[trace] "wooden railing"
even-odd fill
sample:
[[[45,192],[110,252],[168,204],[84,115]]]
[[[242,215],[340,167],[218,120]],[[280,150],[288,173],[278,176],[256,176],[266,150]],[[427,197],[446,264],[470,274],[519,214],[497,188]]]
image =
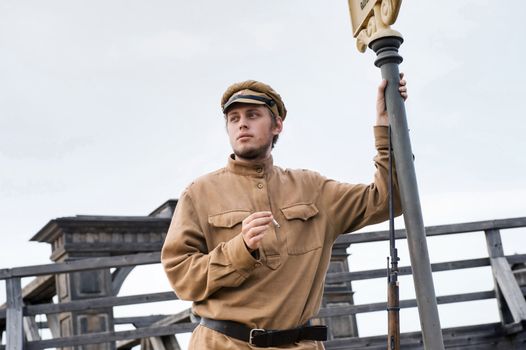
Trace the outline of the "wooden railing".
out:
[[[28,305],[24,304],[21,281],[22,278],[109,268],[125,267],[160,263],[160,253],[149,253],[123,256],[102,258],[93,258],[68,262],[3,269],[0,270],[0,280],[6,280],[6,306],[0,309],[0,321],[4,321],[6,334],[6,345],[0,349],[17,350],[27,350],[78,346],[78,345],[116,342],[119,349],[128,349],[137,344],[137,339],[150,338],[154,349],[163,349],[162,337],[170,336],[181,333],[191,332],[195,326],[188,310],[178,314],[115,319],[115,323],[134,323],[138,328],[131,330],[96,333],[65,337],[56,336],[51,339],[38,339],[33,329],[49,326],[45,324],[38,325],[35,321],[35,315],[45,314],[49,322],[55,314],[74,311],[173,300],[177,298],[173,292],[165,292],[128,296],[103,297],[65,303]],[[526,227],[526,217],[518,218],[429,227],[425,228],[427,237],[473,232],[484,234],[487,243],[488,257],[431,264],[433,272],[475,268],[490,265],[494,277],[495,289],[450,295],[441,295],[437,297],[437,304],[455,303],[496,298],[501,318],[501,325],[506,334],[522,332],[526,321],[526,303],[524,296],[526,290],[518,284],[509,265],[526,263],[526,254],[505,256],[503,251],[500,230],[515,228]],[[385,310],[386,302],[340,307],[321,308],[318,318],[329,318]],[[385,269],[340,273],[329,273],[326,278],[327,285],[384,277],[386,273]],[[357,244],[388,240],[388,231],[358,233],[341,236],[335,243],[339,248]],[[350,344],[362,344],[360,338],[349,338],[329,341],[325,344],[327,349],[343,349],[352,348]],[[416,299],[400,300],[401,308],[416,307]],[[400,275],[411,275],[410,266],[400,267]],[[405,239],[405,230],[396,230],[396,239]],[[372,343],[368,343],[369,348],[375,348]],[[449,341],[445,333],[445,342]]]

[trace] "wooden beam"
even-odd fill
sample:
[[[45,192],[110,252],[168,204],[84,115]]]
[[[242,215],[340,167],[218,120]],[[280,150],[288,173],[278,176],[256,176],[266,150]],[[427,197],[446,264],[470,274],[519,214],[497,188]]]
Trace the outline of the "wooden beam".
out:
[[[141,339],[128,339],[126,340],[117,341],[116,344],[116,349],[119,350],[129,350],[136,346],[141,344]]]
[[[56,304],[26,305],[25,315],[49,314],[73,311],[82,311],[102,308],[107,307],[136,304],[156,302],[172,300],[176,300],[177,296],[172,292],[162,292],[158,293],[154,293],[117,297],[114,296],[80,300],[76,301]]]
[[[508,324],[514,323],[513,317],[505,299],[499,286],[499,284],[495,276],[495,267],[490,259],[490,263],[492,267],[494,286],[498,308],[500,318],[503,325]],[[488,255],[490,258],[503,257],[504,253],[499,229],[489,229],[485,231],[486,244],[487,246]]]
[[[181,350],[176,338],[175,335],[166,335],[168,336],[156,337],[150,337],[149,340],[153,348],[153,350]]]
[[[21,278],[11,278],[6,280],[7,315],[6,334],[6,347],[10,350],[23,350],[24,341],[23,328],[23,305],[21,289]]]
[[[27,277],[52,274],[74,272],[116,267],[140,265],[160,263],[160,252],[154,253],[145,253],[129,255],[110,257],[93,258],[70,261],[58,263],[22,267],[18,267],[7,269],[0,269],[0,280],[16,277]]]
[[[450,350],[502,350],[523,349],[526,340],[526,332],[517,335],[512,337],[507,336],[500,323],[493,323],[470,326],[465,326],[450,328],[446,328],[442,330],[445,347]],[[330,350],[348,350],[353,349],[386,350],[386,344],[385,335],[367,337],[345,338],[330,340],[324,343],[325,349]],[[421,331],[401,333],[401,349],[408,350],[423,350],[422,335]]]
[[[49,348],[78,346],[79,345],[96,344],[110,342],[127,339],[146,338],[154,336],[160,336],[191,332],[198,325],[193,323],[183,323],[168,326],[158,327],[139,328],[134,330],[123,331],[115,332],[116,331],[109,332],[93,333],[56,339],[51,339],[29,342],[28,341],[26,350],[36,350]]]
[[[24,328],[25,336],[28,341],[39,340],[41,340],[38,327],[36,323],[35,316],[31,316],[27,317],[23,317],[23,324]]]
[[[60,328],[59,315],[55,314],[46,314],[46,317],[49,329],[54,339],[55,338],[59,338],[60,336]]]
[[[131,324],[135,326],[137,328],[142,327],[146,327],[151,325],[155,322],[160,320],[168,316],[169,315],[151,315],[147,316],[143,316],[121,317],[115,317],[114,320],[114,324]]]
[[[44,276],[39,276],[34,279],[25,286],[23,287],[22,291],[23,299],[26,304],[31,304],[46,303],[50,301],[56,294],[55,283],[55,275],[42,275]]]
[[[340,316],[344,316],[353,314],[373,312],[386,310],[387,306],[386,302],[378,302],[380,303],[375,303],[356,305],[334,308],[335,307],[321,308],[316,318],[322,318]],[[487,291],[468,293],[443,296],[437,297],[437,304],[445,304],[480,300],[491,299],[495,297],[495,292],[493,291]],[[417,306],[416,299],[400,300],[400,308],[408,308]]]
[[[153,349],[154,350],[167,350],[166,347],[165,347],[161,337],[152,337],[148,338]]]
[[[98,252],[105,252],[122,255],[131,255],[138,251],[143,252],[160,252],[162,246],[161,235],[159,232],[157,241],[151,242],[136,242],[126,243],[104,242],[91,243],[89,242],[80,242],[68,243],[67,248],[68,252],[82,253],[87,252],[93,252],[94,248]]]
[[[386,268],[382,269],[379,269],[363,271],[334,273],[328,273],[326,277],[326,283],[337,283],[360,280],[363,280],[375,278],[385,278],[386,274]],[[479,258],[477,259],[463,260],[439,263],[432,264],[431,267],[433,272],[445,271],[470,268],[489,266],[490,264],[489,258]],[[399,267],[399,275],[409,275],[413,272],[410,266]]]
[[[507,261],[504,257],[497,257],[495,258],[490,258],[491,262],[493,273],[498,285],[513,318],[514,323],[519,323],[526,320],[526,301],[516,280]]]
[[[189,321],[191,317],[192,313],[191,309],[189,308],[188,308],[176,314],[170,315],[160,320],[156,321],[153,325],[154,326],[164,326],[179,323],[186,320]]]
[[[378,278],[385,278],[386,274],[386,268],[380,269],[351,272],[328,273],[326,277],[326,282],[327,284],[369,279]],[[476,258],[478,259],[462,260],[431,264],[432,270],[434,272],[446,271],[471,268],[490,266],[490,258]],[[526,261],[526,254],[515,254],[510,256],[506,256],[508,263],[512,264]],[[399,267],[399,275],[411,275],[411,267],[409,266]]]
[[[178,323],[185,321],[190,322],[191,320],[191,309],[187,309],[173,315],[167,315],[161,319],[156,320],[154,324],[148,325],[152,327],[166,326]],[[150,337],[149,340],[154,350],[163,350],[165,347],[168,350],[181,350],[175,337],[175,336],[171,336],[155,337]],[[137,340],[130,340],[117,343],[117,348],[126,348],[131,344],[135,344],[139,342],[138,338]]]
[[[482,231],[493,229],[504,229],[522,227],[526,227],[526,217],[517,217],[519,218],[514,218],[499,220],[492,220],[467,223],[433,226],[426,227],[426,236],[435,236]],[[353,244],[389,240],[389,231],[374,231],[370,232],[346,234],[339,236],[335,243],[336,244],[344,244],[348,245]],[[395,230],[395,237],[398,239],[406,238],[405,230]]]

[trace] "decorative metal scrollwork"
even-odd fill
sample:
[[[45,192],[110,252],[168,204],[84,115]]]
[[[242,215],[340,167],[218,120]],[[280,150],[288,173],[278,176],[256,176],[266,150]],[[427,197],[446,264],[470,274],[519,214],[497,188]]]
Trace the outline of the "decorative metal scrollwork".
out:
[[[382,0],[376,3],[372,11],[373,12],[368,19],[367,24],[357,35],[357,47],[360,52],[364,52],[371,41],[377,38],[387,36],[401,36],[401,34],[391,29],[390,26],[396,21],[401,5],[401,0]]]

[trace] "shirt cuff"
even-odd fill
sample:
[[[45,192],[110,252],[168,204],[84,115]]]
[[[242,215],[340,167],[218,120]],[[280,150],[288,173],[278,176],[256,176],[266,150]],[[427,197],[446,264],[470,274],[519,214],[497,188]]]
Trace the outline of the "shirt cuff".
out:
[[[232,264],[233,268],[241,274],[245,278],[254,270],[254,266],[257,261],[250,253],[247,248],[244,241],[241,233],[234,238],[227,242],[227,247],[229,259]]]
[[[374,130],[375,144],[376,149],[383,149],[388,148],[388,127],[386,126],[374,126]]]

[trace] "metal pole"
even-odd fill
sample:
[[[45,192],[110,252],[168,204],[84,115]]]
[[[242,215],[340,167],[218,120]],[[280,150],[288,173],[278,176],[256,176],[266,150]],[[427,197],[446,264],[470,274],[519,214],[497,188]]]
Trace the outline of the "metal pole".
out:
[[[385,36],[370,42],[369,47],[376,52],[377,56],[374,64],[381,69],[382,77],[388,81],[385,93],[387,111],[392,133],[391,137],[405,225],[412,269],[413,280],[415,285],[416,297],[423,337],[424,348],[428,350],[440,350],[444,349],[443,341],[434,288],[423,220],[422,215],[410,141],[404,102],[398,90],[399,74],[399,65],[403,59],[398,53],[398,49],[404,40],[400,37],[394,36]]]

